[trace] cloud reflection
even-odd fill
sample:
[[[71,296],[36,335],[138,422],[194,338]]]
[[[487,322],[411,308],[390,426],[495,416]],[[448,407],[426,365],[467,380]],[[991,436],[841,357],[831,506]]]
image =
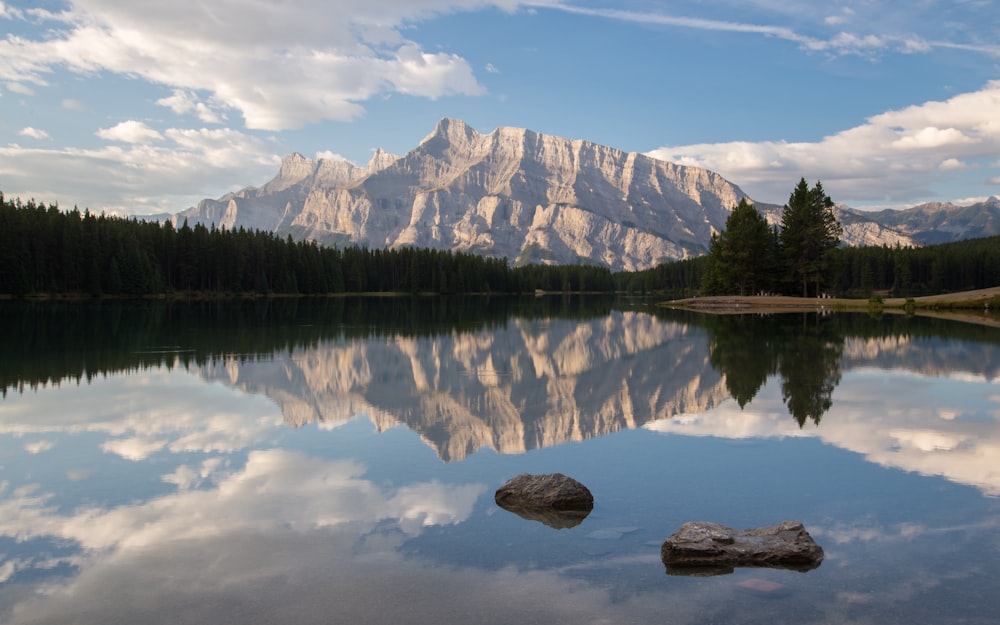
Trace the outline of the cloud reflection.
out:
[[[149,368],[138,375],[116,375],[94,379],[85,385],[66,385],[47,388],[24,395],[10,395],[0,402],[0,434],[17,435],[56,435],[98,433],[109,437],[100,445],[103,451],[134,461],[144,460],[163,448],[173,452],[232,452],[272,438],[275,431],[283,426],[282,417],[272,401],[264,397],[250,396],[219,384],[206,384],[199,376],[181,369]],[[45,439],[26,449],[32,454],[50,448],[53,444]]]
[[[118,550],[138,549],[173,541],[211,539],[243,528],[248,531],[279,527],[303,529],[358,522],[374,523],[382,519],[393,519],[405,533],[417,533],[423,526],[456,523],[467,517],[476,498],[486,489],[484,485],[449,486],[435,482],[405,486],[389,492],[362,478],[364,467],[352,461],[328,461],[282,450],[251,451],[243,469],[219,477],[216,484],[208,490],[185,490],[140,504],[109,509],[84,507],[67,514],[57,512],[48,495],[24,488],[0,504],[0,534],[21,540],[42,537],[72,540],[86,550]],[[164,479],[191,486],[190,472],[182,468]],[[205,478],[213,467],[206,466]]]
[[[974,486],[990,496],[1000,496],[1000,469],[995,461],[1000,455],[1000,410],[990,382],[962,376],[925,377],[899,370],[859,369],[845,374],[835,393],[832,407],[820,426],[800,428],[788,418],[772,381],[744,411],[730,400],[710,411],[649,423],[645,428],[662,433],[729,438],[759,438],[814,437],[843,449],[858,453],[875,464],[931,476],[942,476],[954,482]],[[894,389],[892,397],[886,397],[887,389]]]
[[[78,568],[79,573],[65,582],[49,582],[43,596],[18,602],[8,622],[112,622],[129,615],[125,622],[165,622],[176,616],[176,599],[183,596],[197,604],[198,613],[221,617],[236,604],[256,596],[265,580],[269,589],[276,580],[301,577],[303,569],[341,571],[329,563],[347,559],[364,550],[364,538],[374,531],[399,534],[393,545],[429,526],[460,523],[468,517],[476,500],[487,488],[481,484],[448,484],[432,481],[396,487],[380,486],[364,478],[365,467],[351,460],[330,461],[282,450],[251,451],[244,467],[232,472],[223,471],[219,460],[205,461],[198,469],[183,466],[163,478],[179,486],[176,493],[138,503],[111,508],[84,506],[66,513],[60,509],[54,496],[35,486],[18,488],[0,501],[0,535],[23,542],[45,540],[78,545],[79,550],[61,559],[62,564]],[[8,580],[25,568],[51,568],[54,563],[39,555],[37,561],[0,561],[0,571]],[[207,481],[210,487],[200,491],[192,488]],[[223,617],[201,622],[224,622]]]

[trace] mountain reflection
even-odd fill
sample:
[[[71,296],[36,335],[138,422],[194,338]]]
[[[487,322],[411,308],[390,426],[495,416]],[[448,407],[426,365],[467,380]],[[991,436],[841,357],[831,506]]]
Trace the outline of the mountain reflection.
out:
[[[727,397],[721,375],[709,366],[704,330],[685,323],[665,322],[649,314],[631,311],[613,311],[606,316],[582,321],[566,319],[514,319],[504,326],[486,330],[421,337],[398,336],[375,340],[323,342],[312,348],[277,354],[270,361],[236,364],[230,358],[204,365],[199,370],[207,380],[219,381],[247,392],[263,394],[277,402],[290,426],[345,421],[364,411],[381,431],[403,424],[420,435],[445,460],[461,460],[479,448],[489,447],[506,454],[590,438],[695,410],[705,410]]]
[[[297,428],[310,423],[336,424],[366,412],[382,431],[402,424],[416,432],[447,461],[461,460],[484,446],[506,454],[582,440],[690,413],[702,413],[731,397],[745,409],[770,378],[779,380],[783,404],[800,428],[809,422],[817,426],[831,407],[844,367],[899,368],[934,376],[962,371],[975,375],[994,376],[998,355],[991,344],[960,341],[961,349],[954,348],[957,339],[923,336],[918,323],[912,336],[871,327],[872,319],[813,314],[713,316],[703,317],[616,310],[596,319],[512,319],[508,324],[482,330],[422,337],[388,336],[381,340],[322,342],[311,348],[276,354],[270,361],[236,364],[229,358],[201,366],[200,375],[245,391],[268,396],[281,406],[286,422]]]
[[[276,402],[286,425],[335,427],[365,413],[381,432],[402,425],[415,432],[445,461],[457,461],[484,447],[512,455],[641,426],[672,432],[677,424],[697,421],[718,436],[773,435],[773,424],[754,432],[760,414],[776,415],[764,390],[780,388],[780,404],[792,427],[821,426],[823,438],[833,436],[830,424],[857,400],[856,393],[838,394],[844,375],[853,372],[905,372],[931,380],[943,377],[993,381],[1000,370],[1000,334],[996,329],[917,317],[802,313],[775,315],[710,315],[645,308],[624,309],[603,298],[476,298],[384,298],[169,305],[160,303],[1,306],[0,312],[11,331],[3,336],[5,357],[0,372],[6,391],[159,367],[185,369],[236,390]],[[248,444],[272,426],[266,418],[227,434],[228,413],[222,408],[210,425],[188,423],[174,415],[159,423],[151,416],[87,427],[122,433],[102,444],[104,450],[135,461],[161,449],[219,449]],[[943,417],[961,410],[945,405],[935,423],[916,432],[910,425],[893,426],[885,449],[966,449],[971,434],[949,432],[967,420]],[[723,429],[707,426],[707,410],[724,406],[731,397],[741,416]],[[77,426],[71,413],[59,412],[60,425],[38,423],[1,424],[6,430],[29,433]],[[884,412],[902,412],[891,397],[868,398]],[[996,422],[992,398],[972,422]],[[847,447],[865,447],[853,439]]]

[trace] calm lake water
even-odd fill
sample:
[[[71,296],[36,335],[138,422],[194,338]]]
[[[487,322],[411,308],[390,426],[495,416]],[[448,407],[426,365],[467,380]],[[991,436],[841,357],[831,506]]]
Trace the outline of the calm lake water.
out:
[[[401,623],[936,624],[996,624],[1000,607],[1000,329],[918,317],[810,314],[709,316],[599,299],[429,299],[383,298],[232,303],[0,304],[0,354],[0,623]],[[820,568],[807,572],[748,567],[717,576],[668,575],[660,559],[661,542],[688,520],[714,521],[740,529],[800,519],[827,554]],[[585,483],[596,497],[594,510],[579,526],[557,530],[496,507],[492,494],[505,480],[522,473],[563,472]]]

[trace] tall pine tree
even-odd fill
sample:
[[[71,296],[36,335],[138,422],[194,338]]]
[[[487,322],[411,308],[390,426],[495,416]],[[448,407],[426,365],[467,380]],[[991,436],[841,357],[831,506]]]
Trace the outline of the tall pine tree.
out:
[[[811,284],[814,295],[818,297],[829,253],[839,245],[842,229],[833,212],[834,203],[823,189],[819,180],[812,189],[802,177],[782,211],[780,241],[787,273],[793,285],[801,284],[801,295],[808,298]]]
[[[705,281],[704,292],[708,294],[751,294],[770,289],[774,258],[776,252],[771,231],[764,217],[744,197],[727,219],[725,230],[712,238],[709,254],[709,264]]]

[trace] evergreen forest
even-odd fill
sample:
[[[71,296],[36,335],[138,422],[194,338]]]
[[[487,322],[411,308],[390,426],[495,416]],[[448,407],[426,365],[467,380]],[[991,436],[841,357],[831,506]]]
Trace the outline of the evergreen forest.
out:
[[[644,271],[612,273],[609,269],[591,265],[511,267],[507,259],[495,259],[468,253],[413,248],[381,249],[327,247],[259,231],[170,224],[104,215],[0,197],[0,296],[58,295],[85,296],[319,295],[345,293],[456,293],[610,292],[678,298],[696,295],[776,293],[813,296],[828,293],[843,297],[867,297],[874,294],[908,297],[1000,286],[1000,236],[924,247],[839,247],[839,224],[830,219],[832,203],[818,182],[811,189],[803,179],[792,193],[780,226],[768,226],[753,206],[744,203],[734,208],[725,230],[712,238],[709,255],[662,264]]]
[[[242,228],[233,231],[185,223],[177,229],[170,223],[149,222],[74,210],[62,211],[57,206],[6,199],[0,193],[0,294],[18,296],[37,294],[68,294],[94,296],[134,296],[172,294],[207,294],[304,295],[387,292],[406,293],[523,293],[536,291],[614,291],[613,275],[609,269],[590,265],[510,267],[508,261],[466,253],[413,248],[371,249],[354,246],[338,249]]]
[[[880,246],[845,247],[840,245],[842,229],[833,212],[834,203],[818,182],[810,188],[803,177],[794,189],[782,211],[781,223],[771,226],[754,206],[743,200],[732,211],[722,232],[712,236],[708,255],[688,260],[664,264],[649,270],[618,276],[618,285],[621,290],[632,293],[662,292],[675,298],[703,295],[743,295],[776,294],[818,297],[825,295],[860,298],[880,295],[907,297],[973,290],[1000,286],[1000,237],[990,237],[924,247]]]

